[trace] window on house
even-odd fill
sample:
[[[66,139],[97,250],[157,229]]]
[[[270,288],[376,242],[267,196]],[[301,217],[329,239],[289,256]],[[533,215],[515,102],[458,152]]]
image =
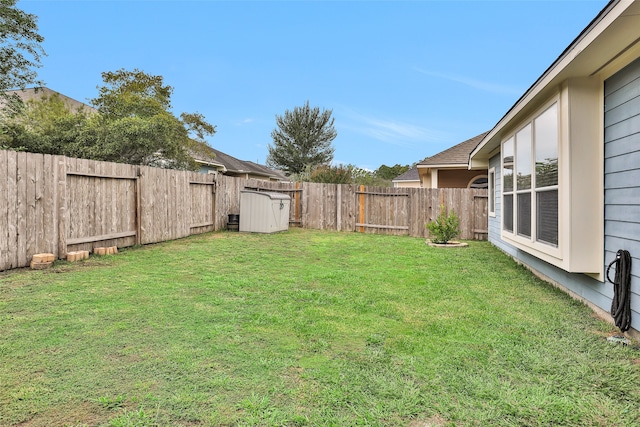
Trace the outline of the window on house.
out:
[[[503,230],[531,242],[538,242],[557,247],[558,243],[558,110],[556,102],[504,142],[502,148],[503,178]]]
[[[513,182],[514,156],[514,137],[510,137],[503,145],[502,154],[503,152],[503,229],[509,232],[513,232],[513,194],[514,186]]]
[[[495,178],[495,168],[491,168],[488,172],[488,210],[490,216],[495,216],[495,197],[496,193],[495,186],[496,183]]]
[[[534,129],[536,137],[535,154],[536,211],[537,231],[536,236],[537,240],[556,246],[558,245],[558,131],[557,104],[554,104],[534,120]]]
[[[480,177],[475,178],[468,184],[468,188],[473,189],[487,189],[488,187],[488,179],[485,175]]]

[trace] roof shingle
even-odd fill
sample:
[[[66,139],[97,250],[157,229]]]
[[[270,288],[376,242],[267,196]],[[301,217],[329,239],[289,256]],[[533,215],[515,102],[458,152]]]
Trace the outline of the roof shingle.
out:
[[[488,132],[486,132],[467,140],[425,159],[417,164],[420,166],[428,166],[455,165],[466,166],[468,163],[470,154],[481,141]]]

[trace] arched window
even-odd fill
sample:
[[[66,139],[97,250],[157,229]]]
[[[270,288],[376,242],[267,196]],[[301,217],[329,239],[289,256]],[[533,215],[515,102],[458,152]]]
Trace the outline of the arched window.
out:
[[[467,188],[476,189],[487,189],[488,187],[488,176],[486,175],[480,175],[471,179],[467,187]]]

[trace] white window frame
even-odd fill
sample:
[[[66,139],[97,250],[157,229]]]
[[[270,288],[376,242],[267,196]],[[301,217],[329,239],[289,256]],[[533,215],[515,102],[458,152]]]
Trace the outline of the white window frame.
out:
[[[517,246],[529,247],[558,259],[562,258],[562,225],[560,214],[562,199],[560,181],[560,170],[558,176],[558,184],[552,187],[537,188],[535,181],[536,177],[535,160],[535,140],[534,121],[555,104],[557,109],[557,119],[556,123],[558,158],[558,168],[562,163],[560,158],[562,154],[561,145],[561,110],[559,97],[555,97],[540,108],[516,129],[502,140],[501,146],[513,139],[513,175],[514,180],[513,189],[505,194],[504,175],[505,166],[503,149],[501,149],[501,169],[503,173],[501,199],[501,235],[504,240],[512,242]],[[537,218],[536,209],[538,192],[557,190],[558,194],[558,242],[557,246],[537,239]],[[531,126],[531,189],[519,190],[517,186],[517,149],[516,135],[528,126]],[[531,194],[531,211],[530,215],[531,221],[530,236],[524,236],[518,233],[518,194],[527,194]],[[505,215],[504,211],[505,203],[505,196],[512,196],[513,231],[509,231],[504,228]]]
[[[496,217],[496,169],[497,168],[493,167],[488,170],[488,212],[490,217]]]

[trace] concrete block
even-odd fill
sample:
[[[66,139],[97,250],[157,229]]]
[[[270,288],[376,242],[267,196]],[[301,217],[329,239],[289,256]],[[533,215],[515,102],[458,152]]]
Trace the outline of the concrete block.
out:
[[[37,254],[33,255],[32,262],[39,263],[53,262],[55,259],[54,254],[48,253],[39,253],[41,254]]]

